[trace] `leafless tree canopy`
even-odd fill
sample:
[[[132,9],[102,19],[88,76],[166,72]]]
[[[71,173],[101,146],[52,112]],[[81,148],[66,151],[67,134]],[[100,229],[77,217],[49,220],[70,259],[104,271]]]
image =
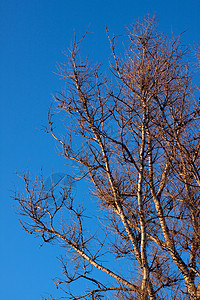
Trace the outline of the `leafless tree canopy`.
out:
[[[187,59],[187,51],[178,38],[169,39],[157,31],[154,17],[133,24],[128,30],[123,44],[124,53],[118,56],[117,45],[122,45],[119,39],[107,33],[111,49],[110,70],[110,79],[101,72],[101,65],[94,65],[80,58],[80,41],[75,41],[67,59],[66,65],[60,65],[60,73],[65,82],[65,90],[55,96],[56,111],[52,109],[49,114],[49,125],[46,131],[56,139],[61,148],[61,154],[68,160],[75,161],[79,169],[79,175],[74,176],[74,181],[81,179],[85,185],[88,179],[90,190],[87,200],[87,207],[95,199],[97,204],[96,219],[87,212],[87,208],[81,206],[81,199],[74,198],[70,185],[62,188],[62,198],[58,201],[53,188],[45,192],[43,176],[38,176],[34,181],[25,173],[23,177],[26,188],[26,193],[14,197],[19,201],[22,224],[26,231],[42,237],[46,243],[56,243],[67,249],[67,257],[62,257],[63,277],[55,282],[59,288],[63,289],[65,299],[140,299],[144,300],[171,299],[200,299],[200,132],[198,90],[192,81],[191,71]],[[62,114],[62,120],[66,125],[65,132],[58,134],[55,129],[53,116]],[[74,285],[81,281],[81,285]],[[68,268],[70,258],[71,264]]]

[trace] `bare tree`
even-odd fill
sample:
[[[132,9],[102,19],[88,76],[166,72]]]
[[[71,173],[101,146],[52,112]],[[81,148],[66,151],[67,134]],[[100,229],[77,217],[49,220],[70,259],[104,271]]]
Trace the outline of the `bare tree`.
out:
[[[69,126],[63,136],[56,133],[53,120],[56,111],[51,110],[49,114],[49,127],[45,130],[54,137],[61,146],[61,153],[65,158],[76,162],[79,167],[79,176],[74,176],[74,180],[81,180],[85,183],[86,178],[91,191],[88,195],[87,203],[94,197],[98,205],[95,218],[87,219],[87,211],[77,203],[78,199],[74,199],[70,186],[62,187],[62,198],[58,203],[53,187],[47,192],[44,188],[44,181],[42,175],[33,180],[25,173],[23,177],[26,187],[26,193],[15,197],[19,202],[21,215],[29,218],[22,218],[22,224],[26,231],[42,237],[46,243],[58,243],[67,249],[73,264],[73,271],[67,267],[67,259],[62,256],[63,278],[56,281],[57,286],[64,290],[66,298],[75,299],[166,299],[200,299],[200,292],[198,288],[200,277],[200,161],[199,103],[195,100],[198,92],[192,83],[192,78],[187,59],[187,50],[182,45],[179,38],[170,40],[164,35],[156,31],[155,18],[148,18],[141,23],[137,22],[130,27],[124,42],[125,46],[124,53],[119,56],[116,49],[118,39],[107,32],[112,54],[110,62],[111,79],[101,73],[101,65],[93,65],[86,60],[82,60],[79,53],[80,41],[75,41],[67,59],[67,65],[60,65],[60,73],[66,83],[66,89],[55,96],[56,109],[65,117],[63,122]],[[76,280],[88,282],[84,291],[70,289]],[[95,268],[105,273],[103,277],[95,272]]]

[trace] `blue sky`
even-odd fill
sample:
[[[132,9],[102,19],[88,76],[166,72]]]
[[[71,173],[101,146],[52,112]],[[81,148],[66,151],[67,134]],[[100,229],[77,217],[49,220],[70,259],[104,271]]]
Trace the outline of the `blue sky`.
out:
[[[1,30],[0,41],[1,46],[0,97],[0,142],[0,164],[1,168],[0,177],[1,192],[0,207],[0,255],[1,259],[0,278],[0,294],[2,299],[11,300],[34,300],[47,295],[56,291],[51,279],[60,273],[56,258],[59,254],[59,248],[48,246],[40,247],[40,241],[25,233],[19,225],[18,216],[14,213],[13,202],[10,197],[15,186],[21,188],[21,182],[14,173],[28,169],[34,174],[39,171],[42,165],[46,177],[50,176],[51,172],[67,172],[67,167],[64,160],[58,157],[55,142],[47,135],[40,131],[41,121],[45,124],[49,105],[52,99],[52,94],[59,90],[63,83],[56,74],[56,64],[64,61],[63,51],[68,49],[73,38],[74,30],[79,37],[83,34],[89,25],[91,34],[87,38],[83,52],[93,59],[107,63],[106,57],[109,53],[109,47],[104,26],[107,25],[110,31],[117,34],[124,32],[124,25],[129,25],[135,20],[148,14],[152,15],[156,13],[159,24],[159,29],[169,34],[177,35],[186,30],[182,40],[185,44],[194,42],[198,43],[200,39],[200,0],[164,1],[145,0],[141,1],[129,0],[74,1],[62,0],[0,0],[0,26]]]

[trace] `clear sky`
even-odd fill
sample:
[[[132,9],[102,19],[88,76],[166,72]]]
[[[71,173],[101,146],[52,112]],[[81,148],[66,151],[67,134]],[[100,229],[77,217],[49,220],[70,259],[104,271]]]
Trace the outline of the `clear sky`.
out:
[[[67,172],[65,161],[57,156],[55,143],[49,136],[40,131],[41,121],[46,122],[48,108],[52,99],[52,94],[62,86],[62,81],[55,75],[57,63],[64,61],[63,51],[69,47],[73,38],[74,30],[80,37],[90,24],[90,34],[88,38],[84,50],[92,59],[107,63],[106,57],[109,53],[109,47],[104,26],[107,25],[111,32],[118,34],[122,33],[125,25],[129,25],[135,20],[148,14],[152,15],[156,12],[160,30],[176,36],[187,29],[183,37],[184,43],[200,42],[200,0],[170,0],[166,1],[156,0],[97,0],[75,0],[0,0],[0,58],[1,62],[0,77],[0,164],[1,168],[0,177],[0,256],[1,260],[0,275],[0,298],[7,300],[35,300],[47,295],[56,291],[51,279],[60,273],[56,258],[59,254],[59,248],[48,246],[40,247],[40,242],[24,232],[18,223],[18,216],[14,213],[13,202],[10,197],[15,186],[21,188],[21,184],[15,173],[28,169],[34,174],[39,171],[42,165],[46,178],[53,172]]]

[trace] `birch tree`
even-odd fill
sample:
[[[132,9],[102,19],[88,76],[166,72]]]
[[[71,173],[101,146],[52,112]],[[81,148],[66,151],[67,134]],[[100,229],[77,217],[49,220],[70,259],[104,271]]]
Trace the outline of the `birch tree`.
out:
[[[140,299],[144,300],[171,299],[189,299],[196,300],[200,298],[200,210],[200,138],[198,90],[194,86],[186,49],[180,42],[180,38],[170,38],[157,31],[155,19],[151,18],[134,23],[128,30],[122,44],[120,39],[107,33],[111,51],[110,66],[110,77],[102,72],[101,65],[95,65],[81,58],[80,45],[85,40],[75,41],[66,58],[66,64],[60,65],[60,73],[65,83],[65,89],[55,96],[54,106],[49,113],[47,132],[55,139],[60,147],[60,154],[68,161],[76,162],[73,180],[88,184],[90,191],[87,197],[87,206],[95,199],[97,206],[94,216],[87,220],[87,207],[81,207],[81,199],[74,198],[70,185],[62,187],[61,200],[58,201],[53,187],[46,192],[44,188],[44,180],[42,174],[33,181],[27,173],[22,176],[25,184],[25,193],[14,196],[19,203],[22,225],[26,231],[42,238],[45,243],[55,243],[65,248],[68,259],[62,256],[63,278],[56,281],[57,287],[63,289],[65,299]],[[59,133],[55,130],[54,117],[61,115],[66,126],[65,132]],[[70,288],[74,283],[81,281],[85,289]],[[119,55],[117,49],[118,45],[125,51]],[[68,268],[69,258],[73,266]]]

